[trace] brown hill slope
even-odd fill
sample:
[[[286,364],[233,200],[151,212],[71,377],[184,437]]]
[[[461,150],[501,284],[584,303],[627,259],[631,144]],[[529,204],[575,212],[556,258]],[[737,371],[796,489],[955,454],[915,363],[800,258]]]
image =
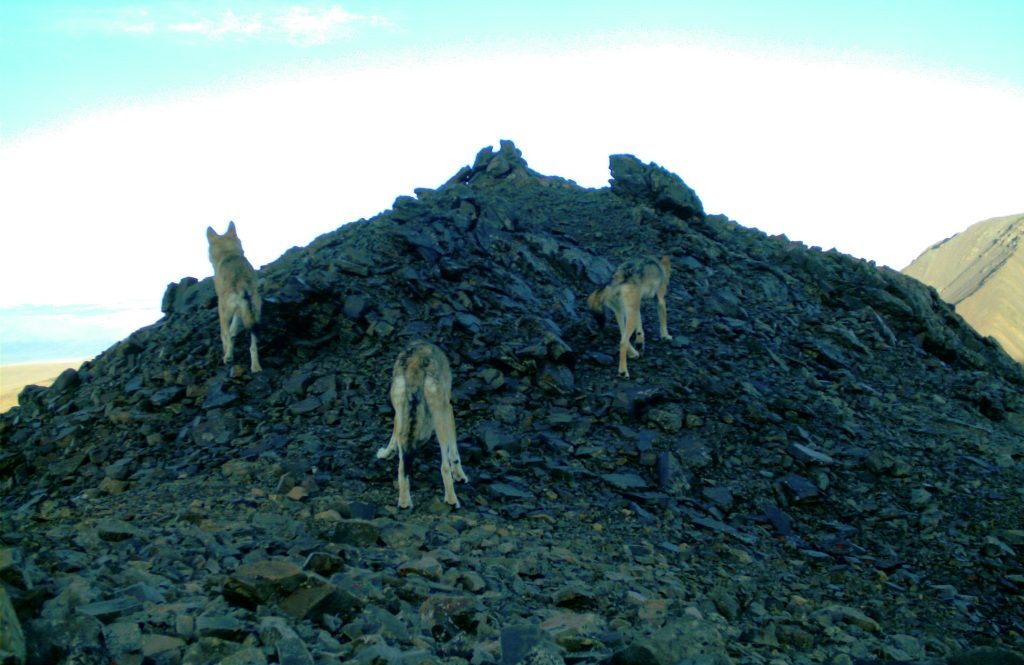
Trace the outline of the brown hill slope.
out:
[[[931,247],[905,268],[903,272],[935,288],[943,299],[954,306],[957,312],[978,331],[999,341],[1010,356],[1024,364],[1024,214],[991,219],[974,224],[965,231]]]
[[[1024,371],[917,280],[835,252],[816,251],[704,213],[699,198],[675,175],[626,155],[611,158],[612,186],[591,190],[532,171],[512,144],[503,141],[436,189],[420,189],[375,218],[345,225],[259,270],[265,301],[261,375],[222,368],[212,280],[183,279],[164,294],[165,316],[46,388],[26,388],[16,408],[0,416],[0,575],[35,663],[517,663],[779,664],[903,662],[1011,662],[1009,650],[1024,651]],[[462,509],[442,504],[437,445],[431,441],[411,465],[414,510],[397,511],[394,463],[374,459],[391,430],[388,387],[393,359],[408,339],[424,335],[451,357],[459,448],[469,482],[457,486]],[[583,301],[623,259],[650,253],[670,256],[674,269],[668,291],[669,340],[657,340],[653,302],[645,307],[649,336],[626,381],[616,376],[617,330],[592,320]]]

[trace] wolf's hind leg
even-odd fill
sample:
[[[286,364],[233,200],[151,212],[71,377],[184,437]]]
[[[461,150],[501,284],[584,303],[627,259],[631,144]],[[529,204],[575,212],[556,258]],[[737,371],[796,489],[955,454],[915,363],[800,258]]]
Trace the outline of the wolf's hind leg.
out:
[[[233,358],[233,337],[230,330],[230,315],[227,309],[227,305],[218,301],[218,315],[223,354],[223,363],[230,364]]]
[[[667,282],[667,272],[666,278],[659,286],[657,293],[658,309],[660,329],[660,338],[666,340],[673,340],[667,329],[667,308],[666,304]]]
[[[443,407],[443,412],[437,420],[437,436],[442,446],[448,448],[448,457],[452,473],[454,479],[461,482],[469,481],[463,469],[458,448],[453,411],[450,402]]]
[[[409,479],[406,473],[404,458],[401,446],[398,449],[398,487],[399,493],[398,506],[403,509],[412,508],[412,503]]]
[[[250,368],[252,373],[257,373],[262,371],[262,370],[259,360],[259,356],[257,342],[257,336],[254,329],[250,333],[250,356],[251,364]]]
[[[454,428],[454,417],[448,418],[451,411],[450,400],[442,393],[442,389],[438,382],[429,376],[424,383],[424,396],[433,421],[441,453],[441,465],[440,470],[444,492],[444,499],[447,504],[454,507],[460,506],[454,487],[454,480],[451,455],[452,443],[455,435]]]
[[[393,380],[390,392],[390,396],[393,408],[395,412],[394,417],[392,434],[387,445],[378,449],[376,455],[378,459],[390,459],[400,447],[404,446],[409,434],[409,422],[408,405],[405,382],[403,377],[397,375]]]
[[[639,305],[639,294],[634,290],[622,289],[622,302],[625,315],[624,324],[621,329],[619,361],[619,375],[628,378],[627,357],[637,358],[639,354],[629,341],[638,327]]]

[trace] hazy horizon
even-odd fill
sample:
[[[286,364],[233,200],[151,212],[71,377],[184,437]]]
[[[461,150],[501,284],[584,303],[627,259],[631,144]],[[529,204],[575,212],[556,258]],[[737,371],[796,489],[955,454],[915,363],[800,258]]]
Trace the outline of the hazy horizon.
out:
[[[94,357],[138,329],[154,323],[162,317],[158,299],[156,306],[150,307],[140,303],[125,303],[118,305],[24,305],[0,308],[0,365],[84,359]]]

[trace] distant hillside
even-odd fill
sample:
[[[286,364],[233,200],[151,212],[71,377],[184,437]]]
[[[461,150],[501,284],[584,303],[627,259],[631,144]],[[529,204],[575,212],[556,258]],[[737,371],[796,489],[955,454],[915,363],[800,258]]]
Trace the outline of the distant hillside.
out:
[[[1024,363],[1024,214],[991,219],[974,224],[965,231],[931,247],[904,269],[904,273],[934,287],[945,301],[955,306],[956,311],[978,331],[999,341],[1010,356]]]

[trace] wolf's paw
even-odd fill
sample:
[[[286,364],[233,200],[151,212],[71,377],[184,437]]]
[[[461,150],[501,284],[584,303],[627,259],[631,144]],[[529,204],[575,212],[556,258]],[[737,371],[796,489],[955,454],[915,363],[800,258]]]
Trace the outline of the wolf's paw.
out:
[[[635,348],[631,346],[627,349],[627,354],[629,358],[639,358],[640,354]]]
[[[670,334],[666,333],[660,336],[662,340],[671,341],[674,337]]]
[[[383,460],[390,459],[394,454],[394,449],[385,446],[380,448],[376,452],[376,457]]]
[[[460,465],[455,465],[453,468],[453,476],[455,480],[462,482],[468,482],[468,477],[465,473]]]

